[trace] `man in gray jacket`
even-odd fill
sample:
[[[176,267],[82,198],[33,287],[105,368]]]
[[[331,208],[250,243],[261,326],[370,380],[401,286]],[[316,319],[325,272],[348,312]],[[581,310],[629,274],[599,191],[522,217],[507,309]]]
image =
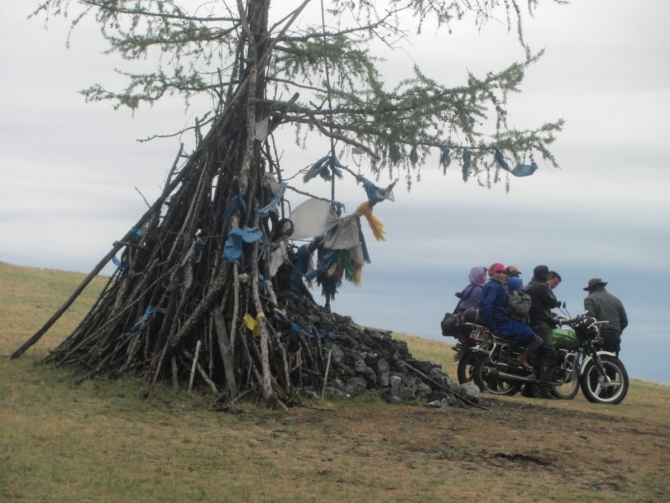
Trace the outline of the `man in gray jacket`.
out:
[[[607,321],[608,323],[600,326],[601,336],[604,340],[603,349],[614,353],[618,356],[620,351],[621,334],[628,324],[628,320],[626,312],[620,300],[615,296],[604,290],[607,283],[598,278],[589,279],[588,285],[584,290],[589,292],[589,295],[585,298],[584,303],[585,310],[599,321]]]

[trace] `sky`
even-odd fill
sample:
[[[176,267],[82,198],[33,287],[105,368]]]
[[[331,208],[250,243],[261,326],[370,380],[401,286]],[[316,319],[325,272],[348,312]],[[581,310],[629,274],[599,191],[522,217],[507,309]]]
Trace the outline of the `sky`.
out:
[[[508,123],[522,129],[561,118],[567,122],[552,149],[561,169],[541,163],[533,177],[512,180],[509,194],[502,183],[486,190],[472,180],[464,184],[456,164],[443,177],[436,152],[421,169],[421,178],[408,193],[399,181],[395,202],[384,202],[374,209],[387,231],[387,242],[377,242],[367,233],[372,263],[364,268],[362,287],[344,285],[332,308],[362,324],[441,340],[439,321],[456,306],[454,293],[466,287],[469,268],[498,262],[519,267],[528,282],[536,265],[545,263],[562,274],[563,282],[554,292],[573,315],[583,311],[584,287],[592,276],[609,282],[608,290],[622,299],[631,321],[623,336],[621,357],[631,376],[670,384],[670,373],[659,348],[670,341],[666,318],[670,272],[665,266],[670,248],[670,120],[670,37],[665,24],[670,15],[670,4],[661,0],[631,1],[591,0],[562,5],[541,1],[533,19],[525,17],[525,37],[533,49],[545,48],[545,56],[528,70],[521,93],[510,97]],[[208,102],[196,100],[188,110],[176,99],[131,113],[127,109],[114,111],[109,103],[86,104],[78,91],[100,81],[111,87],[124,84],[113,68],[133,70],[133,64],[101,54],[106,48],[95,26],[85,22],[72,33],[70,49],[66,49],[67,21],[52,18],[46,30],[43,19],[26,20],[32,6],[12,1],[0,19],[0,260],[19,265],[89,272],[147,208],[138,190],[151,202],[158,194],[179,147],[179,138],[140,143],[136,139],[178,131],[207,110]],[[430,25],[395,51],[376,45],[371,49],[386,59],[379,68],[390,86],[409,76],[415,63],[430,77],[450,86],[464,83],[468,70],[478,75],[501,69],[524,57],[514,33],[508,33],[503,23],[490,23],[480,31],[469,19],[452,25],[452,34],[439,33]],[[284,168],[301,168],[327,153],[327,142],[314,138],[303,151],[296,146],[290,130],[277,134]],[[337,185],[337,197],[351,211],[363,200],[362,191],[351,179]],[[308,191],[327,196],[330,187],[309,184]]]

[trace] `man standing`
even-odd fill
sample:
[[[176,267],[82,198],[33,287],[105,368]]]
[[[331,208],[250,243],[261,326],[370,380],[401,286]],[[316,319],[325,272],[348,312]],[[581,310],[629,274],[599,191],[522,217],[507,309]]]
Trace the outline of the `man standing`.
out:
[[[551,379],[556,363],[557,353],[550,336],[550,328],[553,323],[551,309],[558,307],[558,302],[552,291],[560,282],[560,276],[556,273],[551,274],[546,264],[535,267],[533,277],[529,283],[523,290],[531,296],[530,327],[543,341],[543,345],[540,349],[540,369],[538,377],[539,383],[538,389],[540,398],[551,399],[555,398],[551,394]],[[524,391],[526,396],[532,396],[532,387],[528,386]]]
[[[600,326],[601,337],[604,339],[603,350],[615,353],[618,357],[620,350],[621,334],[628,324],[628,320],[626,312],[620,300],[615,296],[604,290],[607,283],[598,278],[593,278],[588,281],[588,285],[584,290],[589,292],[589,295],[585,298],[584,303],[585,310],[599,321],[607,321],[608,323]]]

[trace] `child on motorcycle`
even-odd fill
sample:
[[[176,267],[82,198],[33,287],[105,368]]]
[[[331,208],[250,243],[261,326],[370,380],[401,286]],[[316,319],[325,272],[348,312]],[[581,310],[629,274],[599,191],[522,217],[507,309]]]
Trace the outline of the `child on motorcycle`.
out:
[[[528,361],[528,356],[542,346],[543,342],[525,323],[511,317],[508,305],[509,297],[503,286],[507,279],[507,271],[501,263],[495,263],[489,269],[490,280],[486,283],[479,301],[479,306],[482,311],[485,323],[491,332],[495,335],[513,341],[517,341],[526,346],[524,351],[516,358],[517,362],[527,369],[532,370],[533,368]]]

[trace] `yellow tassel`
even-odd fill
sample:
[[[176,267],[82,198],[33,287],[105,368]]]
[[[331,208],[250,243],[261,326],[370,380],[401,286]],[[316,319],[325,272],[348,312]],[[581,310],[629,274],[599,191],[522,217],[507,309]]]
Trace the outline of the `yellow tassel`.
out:
[[[373,214],[373,208],[369,207],[369,202],[366,201],[359,206],[356,211],[357,215],[365,216],[372,231],[375,238],[380,241],[386,241],[384,236],[385,232],[383,229],[383,225]]]
[[[362,279],[362,270],[358,269],[359,270],[356,270],[354,277],[354,282],[353,280],[354,285],[359,286],[360,286]]]

